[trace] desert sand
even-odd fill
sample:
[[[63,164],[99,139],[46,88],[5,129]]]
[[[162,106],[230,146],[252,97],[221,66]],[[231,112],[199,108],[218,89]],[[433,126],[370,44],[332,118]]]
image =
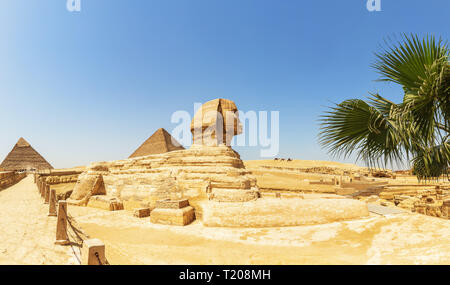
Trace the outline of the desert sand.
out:
[[[450,223],[446,220],[430,217],[424,215],[407,213],[388,216],[381,216],[373,214],[369,218],[320,225],[272,228],[213,228],[203,226],[199,220],[185,227],[151,224],[149,218],[140,219],[132,216],[132,212],[128,211],[110,212],[93,208],[72,206],[68,210],[75,218],[84,231],[91,236],[101,239],[106,245],[106,254],[110,264],[450,264]]]
[[[69,205],[68,213],[75,218],[77,226],[88,235],[102,240],[106,246],[106,255],[110,264],[450,264],[450,224],[448,220],[407,212],[385,216],[372,213],[366,218],[322,224],[290,227],[248,228],[205,227],[200,220],[184,227],[155,224],[151,224],[150,218],[134,218],[132,211],[108,211],[95,208]],[[47,217],[48,207],[39,196],[37,188],[30,175],[17,184],[0,192],[0,211],[9,214],[0,216],[1,237],[0,264],[78,264],[73,247],[54,245],[56,220],[54,217]]]
[[[44,204],[33,181],[32,176],[29,176],[18,183],[0,192],[0,227],[0,264],[44,264],[48,265],[55,264],[77,264],[71,246],[67,247],[54,245],[55,239],[56,217],[48,217],[48,205]]]

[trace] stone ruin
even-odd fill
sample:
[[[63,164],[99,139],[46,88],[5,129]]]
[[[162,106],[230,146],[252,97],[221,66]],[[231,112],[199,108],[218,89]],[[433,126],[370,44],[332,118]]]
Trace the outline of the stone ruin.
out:
[[[243,202],[257,199],[259,194],[255,178],[245,168],[240,156],[229,145],[230,138],[241,132],[240,124],[235,104],[231,101],[223,99],[217,99],[206,103],[195,115],[191,125],[193,136],[193,143],[190,149],[173,151],[154,155],[137,157],[124,160],[93,163],[80,177],[68,202],[73,204],[94,206],[109,209],[109,204],[121,202],[126,210],[145,207],[154,208],[158,200],[187,198],[196,211],[197,216],[201,216],[200,202],[206,200],[225,202]],[[98,188],[97,181],[101,178],[105,192],[101,194],[96,192]],[[227,117],[226,111],[233,111],[233,118],[228,117],[224,122],[220,117]],[[220,138],[229,138],[224,141]],[[101,203],[107,203],[100,207]]]
[[[262,199],[254,176],[245,167],[238,153],[230,147],[231,138],[243,131],[235,103],[225,99],[215,99],[204,104],[196,113],[191,124],[191,131],[193,135],[193,143],[189,149],[172,151],[158,154],[130,158],[123,160],[93,163],[80,176],[70,197],[67,201],[70,204],[100,208],[107,210],[135,210],[135,216],[144,217],[149,213],[145,209],[150,209],[151,220],[161,222],[164,218],[167,224],[181,224],[191,222],[194,216],[208,226],[289,226],[305,224],[330,222],[342,219],[349,219],[368,215],[367,205],[359,201],[345,199],[341,200],[325,199],[306,202],[300,201],[293,201]],[[188,199],[188,205],[175,209],[163,208],[161,201],[184,201]]]
[[[20,173],[13,171],[7,171],[3,172],[0,172],[0,190],[2,190],[7,188],[17,183],[26,177],[26,173]]]

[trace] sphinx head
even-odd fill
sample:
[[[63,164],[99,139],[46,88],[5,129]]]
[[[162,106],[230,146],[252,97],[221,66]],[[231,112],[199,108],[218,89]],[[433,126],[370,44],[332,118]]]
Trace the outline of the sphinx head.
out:
[[[203,104],[196,113],[191,123],[191,131],[193,135],[193,144],[200,145],[214,146],[225,145],[230,146],[233,137],[242,133],[242,125],[239,119],[238,109],[233,101],[225,99],[214,99],[216,100],[209,101]]]

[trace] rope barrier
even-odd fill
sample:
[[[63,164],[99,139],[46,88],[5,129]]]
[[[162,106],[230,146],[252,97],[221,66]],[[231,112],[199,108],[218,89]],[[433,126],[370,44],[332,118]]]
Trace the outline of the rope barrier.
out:
[[[65,231],[70,243],[69,244],[75,257],[80,265],[81,265],[81,256],[80,258],[75,250],[74,245],[75,243],[79,249],[82,245],[83,240],[74,230],[75,235],[81,239],[81,243],[76,242],[72,242],[71,239],[72,237],[72,240],[75,240],[74,236],[68,233],[70,232],[67,229],[67,225],[65,228]],[[67,212],[64,208],[62,208],[66,216],[68,223],[73,231],[74,228],[70,222],[69,221],[69,216]]]
[[[100,259],[98,252],[95,252],[95,255],[100,265],[103,265]]]
[[[80,265],[81,263],[81,257],[78,256],[73,246],[75,245],[80,248],[82,247],[84,242],[86,239],[90,239],[89,235],[84,232],[78,227],[76,226],[76,222],[74,218],[70,215],[67,212],[63,207],[63,209],[65,214],[67,218],[67,223],[72,231],[74,235],[70,234],[66,227],[65,231],[69,239],[69,241],[78,241],[76,242],[70,242],[70,245],[75,256],[79,263]],[[98,253],[99,252],[95,252],[95,255],[99,263],[99,265],[109,265],[109,263],[106,259],[103,264],[103,262],[102,262]]]

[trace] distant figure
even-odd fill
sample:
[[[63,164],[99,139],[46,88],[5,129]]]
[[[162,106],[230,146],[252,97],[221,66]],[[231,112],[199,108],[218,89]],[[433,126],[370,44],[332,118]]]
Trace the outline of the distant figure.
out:
[[[292,161],[291,157],[290,159],[289,157],[287,161],[289,162]]]

